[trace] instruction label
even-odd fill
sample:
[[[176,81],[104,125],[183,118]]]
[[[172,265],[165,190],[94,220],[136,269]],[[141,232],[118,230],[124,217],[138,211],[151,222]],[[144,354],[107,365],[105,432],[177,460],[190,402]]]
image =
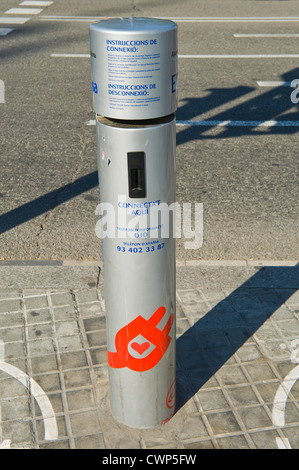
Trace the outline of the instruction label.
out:
[[[108,63],[108,76],[107,91],[109,98],[109,104],[111,109],[119,109],[123,110],[127,107],[147,106],[153,102],[159,102],[161,98],[160,95],[160,87],[157,78],[161,69],[161,57],[159,41],[156,37],[150,39],[120,40],[110,39],[106,39],[106,47]]]

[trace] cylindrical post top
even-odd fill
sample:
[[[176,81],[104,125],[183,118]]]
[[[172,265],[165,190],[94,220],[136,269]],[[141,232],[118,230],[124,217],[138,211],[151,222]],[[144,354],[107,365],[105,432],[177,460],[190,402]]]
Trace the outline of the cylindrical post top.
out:
[[[129,33],[127,34],[135,33],[140,34],[138,33],[166,32],[177,28],[177,25],[173,21],[169,20],[160,19],[143,17],[126,17],[122,18],[108,18],[97,23],[93,23],[90,27],[90,29],[94,29],[98,31],[115,33],[116,32]]]
[[[169,20],[137,17],[129,18],[108,18],[90,26],[91,63],[92,75],[93,105],[96,113],[114,119],[136,120],[153,119],[175,113],[177,105],[177,25]]]

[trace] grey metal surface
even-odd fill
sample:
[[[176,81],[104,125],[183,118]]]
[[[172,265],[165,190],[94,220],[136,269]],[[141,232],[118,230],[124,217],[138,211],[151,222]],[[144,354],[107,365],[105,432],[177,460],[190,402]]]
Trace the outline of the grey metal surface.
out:
[[[117,420],[132,427],[147,428],[160,424],[173,414],[175,403],[174,383],[175,377],[175,250],[172,230],[166,238],[163,225],[168,222],[161,218],[161,229],[157,229],[159,221],[158,212],[163,203],[169,205],[175,201],[175,120],[142,128],[112,126],[98,119],[97,126],[98,159],[100,198],[102,209],[103,264],[107,321],[107,339],[111,400],[112,411]],[[127,152],[145,152],[146,198],[129,198]],[[112,231],[109,227],[114,229],[114,238]]]
[[[106,117],[130,120],[154,118],[161,117],[175,112],[177,105],[177,26],[173,21],[150,18],[130,17],[128,18],[110,18],[91,25],[90,30],[91,63],[92,75],[93,103],[95,112]]]

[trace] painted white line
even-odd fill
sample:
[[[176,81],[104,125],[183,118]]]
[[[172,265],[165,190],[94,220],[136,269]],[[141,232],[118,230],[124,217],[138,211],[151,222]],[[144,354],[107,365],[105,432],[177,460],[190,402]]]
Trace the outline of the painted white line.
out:
[[[41,16],[38,18],[42,21],[52,21],[57,22],[62,21],[62,22],[66,21],[70,21],[77,22],[75,21],[88,22],[95,22],[105,18],[107,17],[100,17],[102,16],[96,17],[83,17],[77,16],[79,17],[65,16],[52,16],[48,15],[50,16]]]
[[[239,121],[229,120],[225,121],[213,120],[201,120],[197,121],[185,120],[177,120],[175,124],[179,127],[191,127],[195,126],[208,127],[299,127],[299,121],[275,121],[271,120],[267,121]],[[85,123],[85,125],[90,126],[96,125],[96,120],[90,120]]]
[[[19,17],[0,17],[0,24],[12,24],[10,25],[17,24],[23,24],[29,20],[31,18]]]
[[[285,408],[288,396],[292,388],[295,383],[299,378],[299,364],[294,368],[293,368],[285,378],[283,382],[278,389],[275,396],[274,401],[272,413],[272,421],[274,425],[281,427],[285,426]]]
[[[0,80],[0,103],[5,103],[5,86],[3,80]]]
[[[232,36],[239,38],[295,38],[299,37],[299,34],[295,33],[268,33],[254,34],[250,34],[236,33]]]
[[[179,58],[188,58],[192,59],[196,58],[203,59],[207,58],[210,59],[244,59],[242,58],[249,59],[253,59],[261,58],[266,59],[271,58],[299,58],[299,54],[195,54],[191,55],[178,55]]]
[[[0,449],[10,449],[11,447],[10,448],[11,442],[11,440],[4,440],[0,445]]]
[[[69,53],[64,53],[58,54],[60,53],[53,53],[49,55],[51,56],[49,57],[64,58],[90,58],[90,54],[81,54],[73,53],[75,54]]]
[[[8,34],[13,31],[14,31],[14,28],[0,28],[0,36],[4,36]]]
[[[234,58],[232,59],[249,58],[299,58],[299,54],[247,54],[243,55],[237,54],[239,55],[229,54],[213,54],[203,55],[199,54],[187,55],[180,55],[179,53],[178,58],[187,59],[201,58],[227,59]],[[50,54],[51,57],[78,58],[89,58],[90,54],[65,53],[64,53],[54,53]]]
[[[37,402],[41,411],[44,423],[44,440],[56,440],[58,437],[58,432],[56,419],[54,411],[50,401],[45,393],[41,387],[31,378],[21,370],[14,366],[5,362],[4,361],[4,344],[2,340],[0,340],[0,369],[17,380],[28,389]]]
[[[245,22],[299,22],[299,17],[156,17],[158,18],[171,20],[175,22],[186,22],[190,23],[207,22],[238,22],[236,23]],[[47,21],[82,21],[91,22],[106,18],[102,16],[94,16],[90,17],[84,16],[44,16],[40,20]]]
[[[176,121],[177,126],[195,126],[218,127],[299,127],[299,121],[276,121],[272,120],[266,121],[247,121],[229,120],[225,121],[211,120],[204,120],[200,121]]]
[[[41,7],[45,7],[49,6],[53,4],[53,1],[48,1],[30,0],[24,0],[18,5],[23,6],[32,6]]]
[[[290,87],[292,82],[282,81],[257,81],[258,86],[263,87],[271,87],[282,86],[286,86]]]
[[[278,449],[291,449],[291,447],[288,439],[286,438],[281,438],[277,437],[276,440],[277,445]]]
[[[43,10],[39,8],[12,8],[6,11],[5,10],[5,14],[17,14],[26,15],[31,14],[33,15],[38,14]]]
[[[43,417],[44,425],[44,440],[57,440],[58,434],[56,419],[54,411],[50,402],[44,391],[42,389],[35,381],[26,374],[16,367],[10,364],[4,362],[0,362],[0,369],[4,372],[13,377],[26,387],[31,393],[37,402]]]

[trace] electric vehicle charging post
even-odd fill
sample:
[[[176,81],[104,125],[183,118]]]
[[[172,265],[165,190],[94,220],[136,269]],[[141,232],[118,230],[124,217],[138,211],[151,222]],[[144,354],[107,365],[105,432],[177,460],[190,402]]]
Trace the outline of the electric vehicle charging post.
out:
[[[175,114],[177,106],[177,25],[171,21],[158,19],[134,18],[112,18],[90,25],[90,36],[93,104],[96,117],[99,184],[103,234],[102,238],[104,283],[111,410],[116,420],[128,426],[136,428],[150,428],[165,422],[175,413],[175,247],[172,205],[175,201],[175,141],[176,137]],[[106,234],[107,224],[112,228]]]

